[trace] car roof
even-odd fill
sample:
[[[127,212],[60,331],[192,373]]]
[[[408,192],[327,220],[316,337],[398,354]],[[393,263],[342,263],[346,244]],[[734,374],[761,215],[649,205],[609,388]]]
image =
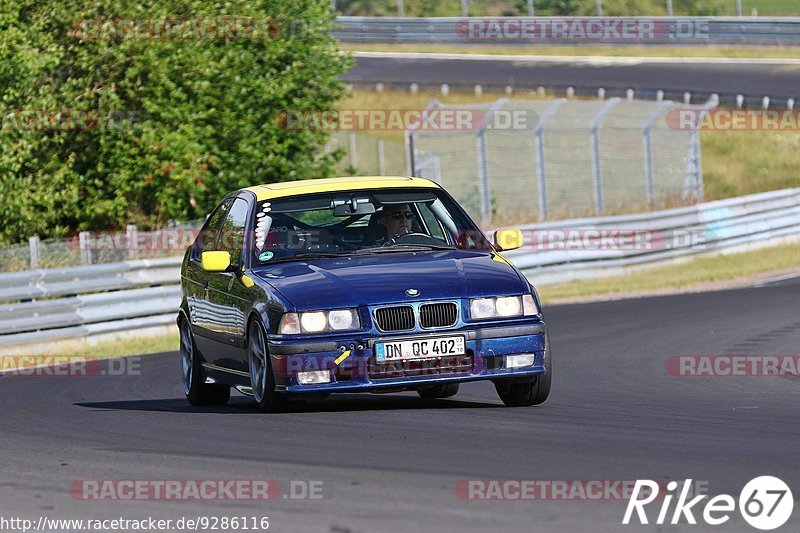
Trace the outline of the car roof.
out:
[[[365,189],[403,188],[441,188],[434,182],[423,178],[395,176],[361,176],[357,177],[343,177],[282,182],[255,186],[244,189],[253,192],[259,201],[298,195],[318,193],[346,191]]]

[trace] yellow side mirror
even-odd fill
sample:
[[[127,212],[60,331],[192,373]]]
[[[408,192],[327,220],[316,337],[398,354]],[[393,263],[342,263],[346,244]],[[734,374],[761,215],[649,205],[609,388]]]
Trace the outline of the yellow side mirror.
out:
[[[209,251],[201,253],[201,266],[204,271],[211,272],[223,272],[228,270],[231,265],[231,256],[229,252],[223,251]]]
[[[495,232],[494,237],[494,245],[501,251],[513,250],[521,247],[523,243],[523,235],[521,229],[503,229]]]

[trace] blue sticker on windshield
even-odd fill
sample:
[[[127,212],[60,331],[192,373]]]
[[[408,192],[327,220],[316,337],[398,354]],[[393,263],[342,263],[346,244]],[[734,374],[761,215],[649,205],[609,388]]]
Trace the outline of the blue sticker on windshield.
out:
[[[273,252],[268,251],[266,252],[262,252],[258,257],[260,261],[268,261],[273,258],[274,255]]]

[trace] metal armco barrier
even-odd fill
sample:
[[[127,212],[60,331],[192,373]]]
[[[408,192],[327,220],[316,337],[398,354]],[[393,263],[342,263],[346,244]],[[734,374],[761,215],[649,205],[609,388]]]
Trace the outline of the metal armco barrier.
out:
[[[0,274],[0,353],[13,353],[13,346],[37,344],[119,332],[137,330],[174,324],[177,309],[180,303],[179,271],[182,258],[174,257],[58,269],[47,269]]]
[[[354,43],[462,44],[578,44],[595,45],[600,44],[675,45],[800,45],[800,18],[666,17],[476,17],[466,18],[453,17],[439,18],[354,17],[337,17],[339,27],[333,34],[343,42]]]
[[[613,273],[628,267],[657,262],[709,251],[735,250],[739,248],[764,245],[779,239],[800,235],[800,187],[705,203],[689,207],[631,215],[576,219],[524,226],[523,233],[528,240],[523,248],[506,254],[536,285],[568,281]],[[85,338],[108,333],[142,330],[174,323],[180,300],[179,272],[181,257],[79,267],[0,274],[0,353],[14,353],[15,347],[35,345],[60,340]],[[627,245],[612,236],[621,231],[632,231],[641,237],[637,244]]]
[[[616,274],[628,268],[714,251],[735,251],[766,245],[789,238],[800,239],[800,187],[699,204],[693,206],[639,214],[578,219],[524,226],[522,231],[527,238],[524,247],[506,254],[534,284],[549,284]],[[638,242],[619,237],[627,233],[640,237]]]

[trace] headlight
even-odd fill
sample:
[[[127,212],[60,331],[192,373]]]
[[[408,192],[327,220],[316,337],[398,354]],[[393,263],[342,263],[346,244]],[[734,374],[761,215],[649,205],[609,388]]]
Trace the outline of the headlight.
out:
[[[497,315],[503,317],[508,317],[519,316],[522,309],[521,302],[519,297],[503,297],[501,298],[497,298],[495,306],[496,307]]]
[[[358,323],[358,317],[354,309],[345,309],[343,310],[336,310],[328,312],[328,321],[329,325],[332,330],[345,330],[354,329],[354,325]]]
[[[325,330],[327,325],[327,319],[324,312],[306,312],[300,314],[300,321],[302,329],[307,332],[321,332]]]
[[[337,310],[321,311],[312,311],[297,313],[286,313],[282,318],[278,330],[278,334],[317,333],[335,331],[357,330],[360,329],[360,323],[356,309],[338,309]]]
[[[528,294],[521,296],[517,296],[490,298],[482,298],[470,300],[470,315],[472,319],[478,319],[503,318],[525,316],[534,316],[539,314],[538,308],[532,295]]]
[[[490,298],[484,298],[480,299],[475,299],[471,300],[470,311],[471,318],[476,319],[481,319],[494,317],[496,312],[495,307],[495,300]]]

